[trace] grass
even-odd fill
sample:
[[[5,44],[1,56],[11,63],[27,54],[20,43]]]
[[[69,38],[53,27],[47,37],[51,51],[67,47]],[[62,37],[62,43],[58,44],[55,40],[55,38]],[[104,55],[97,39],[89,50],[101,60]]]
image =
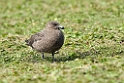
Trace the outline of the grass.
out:
[[[0,83],[39,83],[43,82],[50,83],[98,83],[124,83],[124,40],[124,9],[123,0],[64,0],[60,0],[58,1],[52,0],[0,0],[0,72]],[[51,54],[45,54],[45,60],[42,60],[40,54],[30,48],[26,46],[24,40],[30,37],[30,35],[35,33],[39,31],[44,28],[46,23],[53,20],[60,22],[65,28],[64,32],[66,40],[61,50],[55,56],[56,62],[54,63],[51,62]]]

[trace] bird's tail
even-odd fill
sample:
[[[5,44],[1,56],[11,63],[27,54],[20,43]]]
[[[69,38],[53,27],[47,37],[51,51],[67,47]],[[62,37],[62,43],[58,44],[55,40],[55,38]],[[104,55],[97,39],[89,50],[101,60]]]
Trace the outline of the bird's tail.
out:
[[[29,41],[27,40],[25,40],[27,46],[28,45],[29,47]]]

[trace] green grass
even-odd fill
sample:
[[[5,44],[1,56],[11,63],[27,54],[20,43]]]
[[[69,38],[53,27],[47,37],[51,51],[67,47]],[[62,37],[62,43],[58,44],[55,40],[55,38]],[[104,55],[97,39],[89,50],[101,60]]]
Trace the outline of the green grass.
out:
[[[123,39],[124,41],[124,7],[123,0],[57,0],[0,0],[0,83],[43,83],[41,82],[50,83],[108,83],[124,83],[124,44]],[[41,55],[35,51],[33,51],[30,47],[26,46],[24,40],[30,37],[30,35],[35,33],[39,31],[44,28],[46,23],[53,20],[60,22],[65,28],[64,32],[66,40],[61,50],[55,56],[56,62],[52,63],[51,60],[51,54],[45,54],[45,60],[41,60]]]

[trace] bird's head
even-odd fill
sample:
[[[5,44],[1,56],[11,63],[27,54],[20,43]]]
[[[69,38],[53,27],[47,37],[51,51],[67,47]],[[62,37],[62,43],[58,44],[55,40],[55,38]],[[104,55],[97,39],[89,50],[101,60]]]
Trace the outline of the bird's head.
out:
[[[63,29],[65,28],[58,23],[59,22],[52,21],[50,22],[48,22],[46,26],[46,28],[57,30]]]

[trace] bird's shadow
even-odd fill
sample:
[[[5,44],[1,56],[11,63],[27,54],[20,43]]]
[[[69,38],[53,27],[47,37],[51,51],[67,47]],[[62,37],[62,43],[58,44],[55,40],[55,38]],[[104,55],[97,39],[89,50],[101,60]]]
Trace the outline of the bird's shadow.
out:
[[[117,50],[116,46],[111,46],[113,47],[109,46],[111,47],[106,47],[95,49],[91,49],[88,51],[81,52],[79,51],[75,51],[69,55],[63,54],[55,54],[55,61],[53,62],[59,62],[57,63],[61,62],[72,61],[76,59],[83,59],[88,56],[94,56],[92,57],[100,55],[102,56],[103,54],[105,56],[108,51],[109,55],[109,56],[122,55],[124,54],[124,51],[123,50],[117,51],[118,49]],[[30,56],[27,56],[27,59],[25,56],[25,61],[36,63],[39,62],[47,61],[52,62],[52,55],[51,57],[48,53],[48,57],[46,54],[45,59],[42,59],[41,55],[35,52],[32,52]]]
[[[55,57],[54,62],[59,62],[57,63],[61,62],[70,61],[77,59],[77,58],[82,59],[86,57],[87,56],[94,55],[92,54],[96,54],[98,53],[94,50],[92,49],[90,50],[85,52],[81,52],[77,51],[73,52],[71,55],[59,54],[60,53],[55,54]],[[51,54],[46,54],[43,60],[41,54],[33,51],[31,52],[30,52],[28,56],[24,57],[23,56],[23,61],[31,62],[35,63],[45,61],[53,62],[52,59],[52,58]]]
[[[92,49],[91,50],[83,52],[78,51],[74,51],[71,55],[65,56],[61,56],[61,55],[56,57],[55,60],[55,62],[61,62],[72,61],[76,59],[82,59],[88,56],[94,55],[95,54],[99,54],[96,50]]]

